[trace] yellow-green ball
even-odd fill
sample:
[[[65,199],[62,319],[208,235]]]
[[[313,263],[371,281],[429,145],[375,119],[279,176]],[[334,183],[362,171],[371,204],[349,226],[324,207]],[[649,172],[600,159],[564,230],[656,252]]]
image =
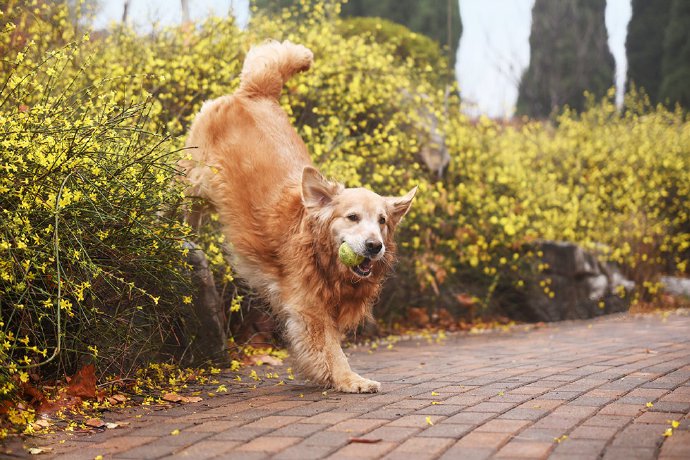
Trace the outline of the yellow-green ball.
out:
[[[351,267],[358,265],[364,261],[364,257],[354,252],[354,251],[345,241],[340,245],[338,253],[340,261],[346,266]]]

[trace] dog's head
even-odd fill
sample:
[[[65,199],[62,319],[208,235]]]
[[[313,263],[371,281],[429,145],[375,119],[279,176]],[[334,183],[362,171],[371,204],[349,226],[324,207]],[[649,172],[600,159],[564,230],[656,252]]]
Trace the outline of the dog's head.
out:
[[[366,259],[361,263],[349,269],[360,278],[366,278],[371,275],[374,264],[384,260],[386,250],[393,245],[393,233],[399,222],[409,209],[418,187],[401,197],[384,197],[363,188],[345,188],[340,184],[326,180],[317,170],[309,166],[303,169],[302,184],[302,199],[307,212],[321,223],[327,226],[327,231],[331,239],[329,247],[338,248],[344,241],[358,254]],[[338,257],[334,250],[334,257]]]

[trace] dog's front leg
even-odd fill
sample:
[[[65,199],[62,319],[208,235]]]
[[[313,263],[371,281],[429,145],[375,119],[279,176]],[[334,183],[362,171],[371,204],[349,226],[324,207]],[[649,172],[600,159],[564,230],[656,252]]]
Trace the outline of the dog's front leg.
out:
[[[330,318],[307,314],[300,312],[295,312],[288,315],[286,326],[286,333],[297,368],[306,377],[318,383],[331,386],[338,391],[350,393],[371,393],[378,392],[381,383],[364,378],[352,371],[340,344],[340,334]]]

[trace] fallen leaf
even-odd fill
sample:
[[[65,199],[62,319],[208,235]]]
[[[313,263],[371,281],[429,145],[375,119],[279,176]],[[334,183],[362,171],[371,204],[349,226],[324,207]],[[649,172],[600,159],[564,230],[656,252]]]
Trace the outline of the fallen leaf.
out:
[[[182,397],[182,402],[189,403],[194,403],[198,402],[203,401],[203,398],[196,396],[190,396],[188,397]]]
[[[106,428],[110,429],[114,429],[119,427],[121,425],[118,423],[110,422],[106,422],[105,425]]]
[[[106,426],[105,422],[102,420],[98,418],[89,418],[83,423],[87,426],[95,428],[101,428]]]
[[[265,354],[261,355],[257,355],[251,356],[250,360],[253,364],[260,365],[278,366],[282,365],[283,361],[281,359]]]
[[[680,424],[680,422],[675,420],[674,420],[670,422],[673,429],[674,428],[678,428]]]
[[[67,389],[67,393],[72,396],[92,399],[96,397],[96,382],[95,369],[94,365],[90,364],[84,366],[69,380],[69,384]]]
[[[433,405],[437,405],[441,404],[440,402],[436,401],[432,401],[431,404]]]
[[[180,434],[180,430],[178,429],[176,429],[172,431],[171,430],[170,435],[175,436],[176,436]]]
[[[163,401],[164,400],[170,402],[180,402],[184,399],[183,398],[182,396],[175,393],[167,393],[162,396]]]
[[[467,308],[474,306],[476,302],[476,299],[472,296],[465,293],[460,293],[462,294],[456,294],[456,298],[459,304]]]
[[[48,420],[44,419],[39,419],[32,423],[32,425],[37,427],[46,428],[50,426],[51,424]]]
[[[58,397],[55,401],[51,401],[47,399],[44,400],[37,409],[37,413],[45,414],[54,413],[69,408],[77,406],[81,406],[82,402],[83,402],[82,398],[68,395],[64,392],[60,392]]]
[[[671,428],[667,428],[663,434],[664,437],[669,437],[673,435],[673,429]]]
[[[53,449],[49,447],[32,447],[28,449],[28,452],[32,455],[38,455],[49,452]]]
[[[23,394],[23,399],[33,405],[42,404],[46,399],[43,393],[28,382],[21,382],[21,391]]]
[[[432,391],[431,394],[433,396],[438,396],[439,394],[438,392],[434,391]]]
[[[646,405],[647,408],[651,408],[653,407],[653,403],[651,402],[647,402]]]
[[[423,328],[429,326],[430,321],[430,317],[425,307],[409,307],[406,312],[407,317],[409,321],[418,327]]]
[[[428,425],[432,426],[434,425],[432,421],[430,416],[427,416],[425,420]]]
[[[380,442],[383,440],[380,438],[373,439],[361,438],[350,438],[348,442],[351,443],[358,443],[371,444]]]
[[[123,403],[127,401],[127,397],[125,395],[121,394],[116,394],[114,395],[109,397],[108,400],[111,404]]]

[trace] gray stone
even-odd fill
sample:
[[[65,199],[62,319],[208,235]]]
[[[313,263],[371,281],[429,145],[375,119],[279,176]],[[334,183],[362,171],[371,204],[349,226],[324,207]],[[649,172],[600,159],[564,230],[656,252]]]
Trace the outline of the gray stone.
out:
[[[512,318],[524,321],[542,321],[547,322],[574,319],[586,319],[606,314],[626,311],[629,307],[629,294],[634,287],[634,283],[623,276],[615,265],[601,261],[595,253],[588,251],[573,243],[545,241],[537,244],[534,250],[543,253],[538,263],[547,264],[547,268],[541,272],[536,272],[534,279],[529,282],[525,292],[516,295],[517,302],[504,308],[507,314]],[[549,293],[544,292],[545,287],[549,288]],[[621,292],[625,293],[624,297],[619,296]]]
[[[660,281],[664,284],[663,290],[667,293],[671,295],[689,297],[690,299],[690,279],[681,278],[668,276],[662,276]]]

